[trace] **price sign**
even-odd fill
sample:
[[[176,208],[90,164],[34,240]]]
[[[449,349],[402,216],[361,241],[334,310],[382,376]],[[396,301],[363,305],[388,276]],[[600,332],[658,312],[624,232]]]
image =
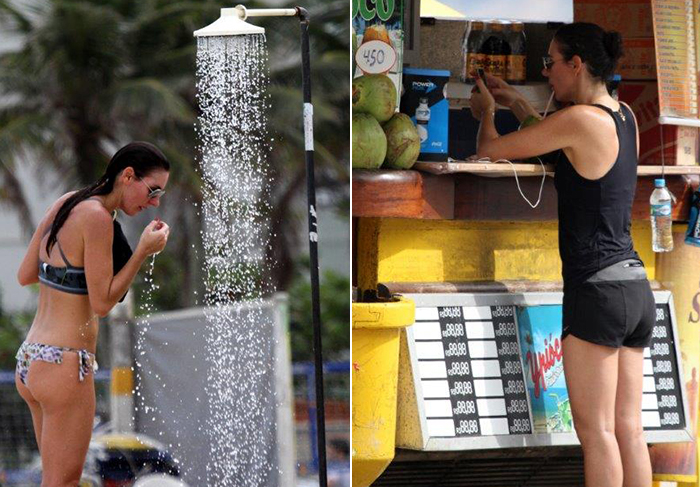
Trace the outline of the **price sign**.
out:
[[[416,351],[420,371],[428,429],[434,438],[528,434],[532,432],[522,367],[520,362],[517,332],[513,306],[497,306],[441,306],[416,309],[417,320],[414,335]]]
[[[657,304],[656,311],[656,321],[652,333],[652,344],[645,352],[645,368],[643,404],[643,424],[645,429],[675,429],[685,425],[685,420],[681,396],[677,358],[675,353],[671,326],[669,304]]]
[[[364,43],[359,47],[355,57],[356,63],[361,70],[367,74],[379,74],[388,72],[394,65],[397,59],[396,51],[388,44],[379,40],[373,40]]]
[[[420,425],[407,420],[401,427],[405,438],[397,446],[432,451],[577,444],[563,368],[563,354],[560,336],[562,313],[562,293],[534,292],[519,294],[495,293],[409,294],[416,304],[414,325],[407,329],[408,351],[416,393],[416,406],[399,403],[407,411],[406,418],[420,418]],[[647,441],[651,443],[685,441],[690,439],[677,344],[671,294],[665,290],[655,293],[656,317],[650,346],[644,350],[642,421]],[[597,384],[591,383],[590,394],[595,394]],[[422,434],[420,438],[414,437],[417,430]]]

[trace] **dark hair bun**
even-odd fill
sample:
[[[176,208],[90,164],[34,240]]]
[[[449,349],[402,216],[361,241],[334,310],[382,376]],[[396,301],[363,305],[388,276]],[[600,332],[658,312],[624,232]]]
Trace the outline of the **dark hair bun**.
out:
[[[615,31],[608,31],[604,33],[603,39],[603,43],[607,52],[612,60],[615,62],[623,55],[622,38],[619,32]]]
[[[585,63],[590,74],[604,82],[608,80],[615,70],[619,58],[623,55],[622,38],[619,32],[613,31],[606,31],[596,24],[583,22],[577,22],[570,24],[564,24],[558,29],[554,37],[565,60],[570,60],[577,55]]]

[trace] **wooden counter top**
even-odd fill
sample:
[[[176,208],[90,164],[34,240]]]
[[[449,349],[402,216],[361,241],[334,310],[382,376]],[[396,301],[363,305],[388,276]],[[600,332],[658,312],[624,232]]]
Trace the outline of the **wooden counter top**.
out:
[[[519,177],[542,176],[543,170],[547,176],[553,177],[555,166],[551,164],[542,165],[538,164],[513,163],[513,165],[506,163],[442,162],[417,162],[412,169],[437,175],[454,174],[472,174],[487,177],[513,177],[516,172]],[[700,166],[668,166],[662,171],[666,175],[700,175]],[[638,166],[638,176],[661,176],[662,172],[661,166]]]
[[[442,163],[417,163],[418,170],[397,171],[393,170],[352,170],[352,217],[366,217],[514,221],[544,221],[557,219],[556,191],[551,177],[546,178],[542,194],[542,201],[534,210],[523,200],[518,191],[511,166],[506,164]],[[666,166],[665,171],[667,186],[677,199],[672,211],[674,221],[687,221],[692,192],[700,186],[700,166]],[[639,177],[632,215],[634,220],[647,220],[649,216],[649,200],[654,184],[653,177],[661,174],[661,168],[656,166],[639,166]],[[529,164],[516,164],[521,190],[534,203],[537,199],[541,183],[542,166]],[[549,173],[554,168],[545,166]]]

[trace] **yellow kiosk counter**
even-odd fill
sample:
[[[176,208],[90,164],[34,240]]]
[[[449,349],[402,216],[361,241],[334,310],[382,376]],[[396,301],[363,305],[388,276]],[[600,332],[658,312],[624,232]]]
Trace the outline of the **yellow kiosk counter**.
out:
[[[519,197],[513,178],[502,174],[457,171],[445,164],[428,168],[437,174],[420,171],[353,171],[353,277],[360,294],[379,289],[386,295],[397,293],[416,307],[411,324],[401,327],[397,375],[388,382],[397,384],[394,435],[395,448],[386,468],[367,468],[367,437],[356,443],[357,425],[353,415],[353,486],[440,486],[583,485],[582,461],[573,427],[561,360],[561,288],[556,215],[556,195],[551,178],[545,178],[541,204],[533,210]],[[643,416],[646,436],[653,449],[669,443],[683,445],[687,474],[679,475],[677,465],[668,467],[678,481],[696,482],[697,451],[693,441],[696,429],[698,348],[697,326],[690,323],[694,292],[700,294],[700,250],[683,245],[684,224],[674,224],[676,250],[669,255],[657,257],[652,251],[648,203],[656,168],[645,167],[639,178],[633,213],[632,236],[653,282],[657,304],[657,319],[652,346],[645,352]],[[687,216],[691,195],[700,182],[696,175],[666,173],[667,184],[678,199],[673,209],[674,221],[682,222]],[[522,191],[536,201],[541,178],[526,177],[537,173],[525,165],[518,167]],[[366,390],[358,395],[353,369],[353,410],[371,399]],[[655,479],[670,479],[659,474],[665,454],[655,457]],[[353,368],[361,367],[356,361],[353,335]],[[683,303],[673,300],[681,292]],[[685,170],[697,173],[697,166]]]

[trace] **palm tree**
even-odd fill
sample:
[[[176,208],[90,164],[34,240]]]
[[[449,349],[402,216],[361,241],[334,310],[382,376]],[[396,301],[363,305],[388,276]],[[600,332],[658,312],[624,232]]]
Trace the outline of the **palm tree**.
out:
[[[270,131],[276,139],[270,160],[276,183],[272,203],[272,233],[278,237],[268,252],[276,263],[273,281],[282,289],[287,289],[295,269],[294,249],[299,246],[294,228],[306,228],[306,213],[290,211],[292,201],[304,197],[305,173],[304,146],[300,115],[303,99],[301,84],[300,32],[298,26],[286,19],[272,19],[265,24],[270,55],[270,89],[273,111],[270,118]],[[313,0],[304,5],[311,14],[310,30],[311,42],[312,97],[315,121],[315,157],[317,188],[330,190],[336,195],[335,202],[341,213],[346,216],[349,199],[349,159],[350,93],[348,4],[346,0]]]
[[[173,164],[171,184],[181,199],[197,204],[201,198],[196,162],[194,125],[197,113],[194,74],[196,44],[191,33],[217,18],[222,4],[213,1],[123,0],[45,0],[18,9],[8,0],[0,0],[0,24],[22,40],[18,48],[0,55],[0,201],[29,216],[23,191],[14,174],[18,164],[25,164],[30,154],[42,161],[38,171],[50,169],[63,176],[66,189],[86,184],[99,177],[115,149],[128,140],[150,140],[162,148]],[[272,111],[270,118],[270,133],[275,135],[269,169],[277,184],[272,194],[273,230],[270,254],[279,262],[271,277],[276,288],[285,289],[293,266],[292,239],[296,225],[289,202],[301,191],[303,180],[303,143],[299,112],[301,107],[300,60],[298,53],[298,27],[287,21],[272,30],[274,20],[259,23],[267,28],[270,53]],[[349,73],[347,4],[345,0],[312,0],[306,7],[311,12],[312,60],[316,127],[317,178],[321,186],[347,185],[349,150]],[[201,226],[190,205],[179,205],[177,219],[185,229],[169,247],[170,258],[182,268],[182,282],[158,303],[160,308],[173,308],[191,304],[199,266],[191,249]],[[31,234],[35,222],[26,221],[26,233]],[[250,4],[249,8],[265,7],[264,3]]]

